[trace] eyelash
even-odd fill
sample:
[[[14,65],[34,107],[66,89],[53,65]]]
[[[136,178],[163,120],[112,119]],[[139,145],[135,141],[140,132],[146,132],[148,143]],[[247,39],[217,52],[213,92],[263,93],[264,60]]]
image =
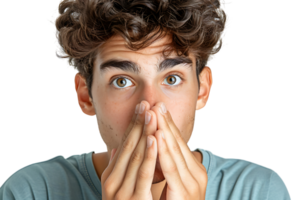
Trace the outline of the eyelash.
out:
[[[180,74],[176,73],[172,72],[174,73],[169,74],[164,78],[166,78],[172,75],[174,75],[178,76],[181,80],[183,82],[184,80]],[[120,75],[122,76],[118,76],[113,79],[110,83],[111,86],[112,84],[116,79],[120,78],[124,78],[129,79],[128,77],[124,76]],[[171,87],[175,88],[181,85],[183,83],[181,83],[173,86],[169,85]],[[125,88],[116,88],[114,89],[120,90],[127,89]]]

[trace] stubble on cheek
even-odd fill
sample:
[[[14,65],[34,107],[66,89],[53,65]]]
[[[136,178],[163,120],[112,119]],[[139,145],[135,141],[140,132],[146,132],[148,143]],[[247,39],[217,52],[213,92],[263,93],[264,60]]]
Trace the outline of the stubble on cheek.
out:
[[[115,142],[115,138],[119,137],[117,135],[117,133],[114,137],[113,133],[114,135],[114,129],[111,125],[100,119],[100,123],[98,123],[99,127],[100,134],[104,142],[107,146],[111,148],[111,147],[114,148]]]

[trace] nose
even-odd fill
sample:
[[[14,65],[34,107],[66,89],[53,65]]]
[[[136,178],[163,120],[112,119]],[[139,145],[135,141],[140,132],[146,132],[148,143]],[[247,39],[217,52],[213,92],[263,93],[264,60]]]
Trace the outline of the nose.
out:
[[[145,84],[143,88],[142,87],[142,92],[139,94],[141,98],[140,101],[144,100],[148,102],[150,105],[150,109],[157,103],[163,101],[162,96],[161,94],[160,96],[159,88],[156,88],[156,86],[152,84]]]

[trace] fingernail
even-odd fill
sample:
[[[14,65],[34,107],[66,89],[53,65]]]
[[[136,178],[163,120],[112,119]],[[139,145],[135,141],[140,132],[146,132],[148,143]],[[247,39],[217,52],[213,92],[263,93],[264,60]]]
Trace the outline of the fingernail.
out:
[[[153,142],[153,141],[148,135],[147,138],[147,148],[151,147],[151,146]]]
[[[142,102],[140,105],[139,113],[142,114],[144,112],[145,106]]]
[[[166,107],[165,106],[163,102],[161,105],[161,106],[163,113],[167,113]]]
[[[145,119],[145,124],[148,124],[150,122],[151,118],[151,114],[147,111],[146,110]]]
[[[164,140],[165,138],[164,133],[162,133],[162,136]]]

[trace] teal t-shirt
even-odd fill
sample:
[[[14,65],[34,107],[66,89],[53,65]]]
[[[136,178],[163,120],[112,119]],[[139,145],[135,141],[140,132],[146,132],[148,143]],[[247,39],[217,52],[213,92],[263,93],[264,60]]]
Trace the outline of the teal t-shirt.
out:
[[[23,168],[13,174],[0,188],[0,200],[30,200],[34,199],[41,200],[45,199],[50,200],[102,200],[101,183],[96,173],[92,160],[93,151],[89,153],[80,155],[74,155],[66,159],[62,156],[58,156],[46,161],[33,164]],[[236,159],[227,159],[219,157],[204,149],[197,148],[196,150],[202,153],[203,159],[202,163],[206,169],[208,174],[208,181],[206,191],[206,200],[291,200],[288,191],[284,183],[277,173],[270,169],[244,160]]]

